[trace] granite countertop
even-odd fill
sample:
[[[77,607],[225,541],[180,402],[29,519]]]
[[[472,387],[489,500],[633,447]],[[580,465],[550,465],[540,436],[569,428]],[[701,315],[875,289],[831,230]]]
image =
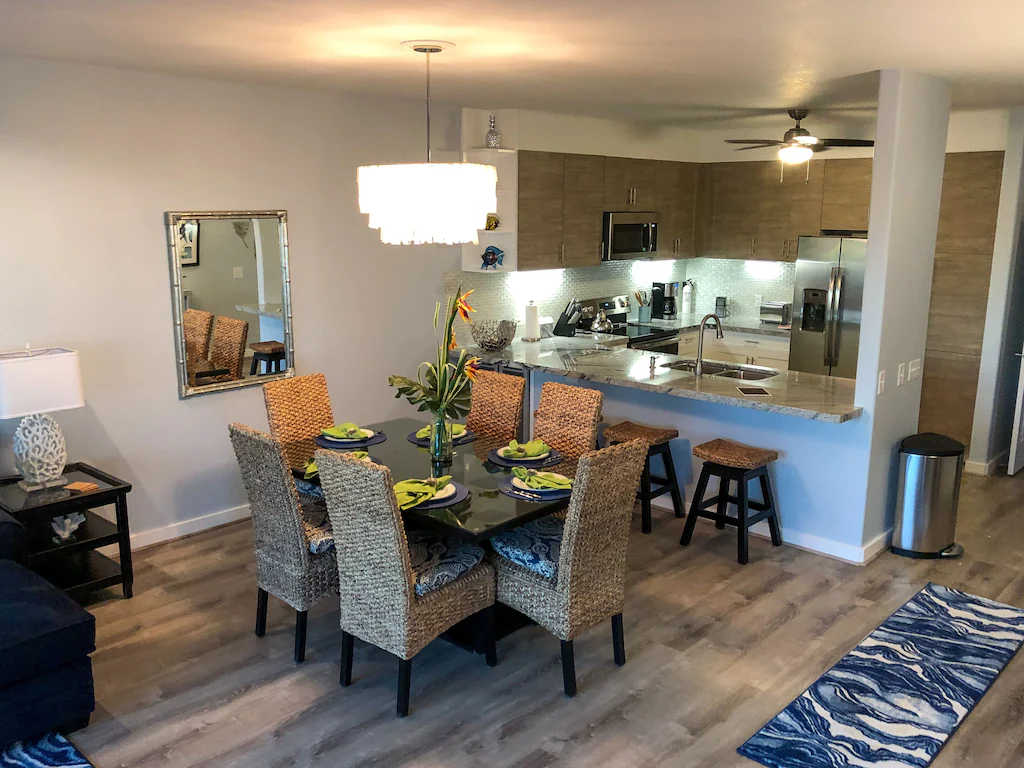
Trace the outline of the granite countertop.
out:
[[[283,315],[283,305],[280,303],[269,303],[261,304],[253,303],[251,304],[240,304],[235,307],[237,311],[253,314],[264,317],[278,319],[282,319]]]
[[[778,325],[762,324],[759,316],[729,316],[723,318],[723,330],[737,332],[757,334],[789,339],[790,335],[790,330],[788,326],[782,330]],[[671,320],[653,319],[642,324],[677,329],[684,331],[696,331],[706,313],[691,313],[686,315],[680,315]],[[628,322],[632,324],[638,324],[636,318],[631,316]]]
[[[800,372],[784,372],[775,377],[757,381],[746,381],[708,376],[696,377],[692,373],[661,367],[662,364],[687,359],[679,356],[656,354],[658,366],[653,377],[650,370],[651,353],[625,347],[625,338],[604,334],[583,334],[572,338],[554,337],[530,343],[517,340],[501,352],[491,353],[469,346],[466,351],[488,362],[508,362],[563,376],[662,393],[677,397],[706,401],[834,423],[840,423],[859,417],[863,409],[854,405],[855,380],[824,376]],[[750,397],[742,395],[737,388],[741,385],[762,387],[771,393],[771,397]]]

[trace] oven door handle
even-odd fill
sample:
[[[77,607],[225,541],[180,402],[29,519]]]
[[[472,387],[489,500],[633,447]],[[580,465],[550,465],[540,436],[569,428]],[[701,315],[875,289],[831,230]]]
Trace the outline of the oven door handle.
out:
[[[677,344],[681,341],[682,335],[678,334],[669,336],[643,341],[629,347],[629,348],[644,351],[648,351],[656,349],[666,345]]]

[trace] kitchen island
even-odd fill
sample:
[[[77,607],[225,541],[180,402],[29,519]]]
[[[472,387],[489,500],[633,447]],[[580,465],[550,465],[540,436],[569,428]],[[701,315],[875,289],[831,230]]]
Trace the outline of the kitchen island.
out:
[[[885,547],[884,538],[863,542],[864,508],[853,499],[863,499],[866,474],[862,447],[868,425],[854,402],[855,380],[788,371],[756,382],[692,374],[663,366],[685,359],[627,348],[625,337],[590,333],[570,338],[554,337],[532,343],[516,341],[501,352],[491,353],[472,347],[466,349],[486,362],[523,371],[528,378],[529,405],[525,418],[530,427],[543,383],[553,380],[600,390],[604,395],[604,423],[631,421],[652,426],[677,428],[681,436],[670,445],[681,485],[689,502],[701,463],[690,455],[692,446],[718,437],[780,451],[780,459],[772,466],[784,540],[790,544],[853,562],[865,562]],[[652,535],[678,536],[683,523],[663,517]],[[701,526],[690,548],[707,545],[707,537],[735,535]],[[752,397],[742,394],[738,387],[762,386],[769,396]]]

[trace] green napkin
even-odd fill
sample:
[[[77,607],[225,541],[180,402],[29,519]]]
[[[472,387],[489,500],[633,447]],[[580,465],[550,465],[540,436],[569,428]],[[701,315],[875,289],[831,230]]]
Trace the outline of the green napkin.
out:
[[[433,478],[424,480],[412,479],[402,481],[394,485],[394,490],[401,510],[407,510],[431,499],[451,481],[451,476],[445,476],[438,478]]]
[[[363,430],[356,424],[351,422],[341,424],[322,430],[322,435],[330,438],[339,439],[362,439],[364,436]]]
[[[509,458],[522,459],[540,456],[550,451],[550,447],[542,440],[536,439],[526,443],[520,443],[515,440],[510,441],[505,457]]]
[[[571,490],[572,486],[572,479],[561,477],[549,472],[539,472],[521,467],[515,467],[512,471],[514,476],[518,478],[531,488],[546,490]]]
[[[452,433],[453,437],[458,437],[464,434],[466,430],[465,425],[459,424],[452,424]],[[432,425],[427,425],[416,432],[416,437],[419,439],[425,439],[429,437],[431,428]]]
[[[318,475],[318,468],[315,460],[311,459],[306,462],[305,469],[304,479],[310,480]],[[369,454],[365,451],[350,451],[345,454],[359,460],[365,459]]]

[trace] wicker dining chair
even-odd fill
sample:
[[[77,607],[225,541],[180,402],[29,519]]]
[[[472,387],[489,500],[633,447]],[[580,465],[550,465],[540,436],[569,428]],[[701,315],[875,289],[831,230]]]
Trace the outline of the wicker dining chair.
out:
[[[617,666],[626,663],[622,617],[624,601],[627,544],[635,496],[648,449],[647,443],[639,439],[585,454],[579,461],[573,491],[564,521],[556,516],[547,516],[490,539],[496,555],[491,559],[497,572],[497,600],[536,621],[560,639],[565,694],[572,698],[576,693],[573,641],[579,634],[611,617],[614,657]]]
[[[342,641],[340,682],[344,687],[351,683],[354,636],[394,655],[399,659],[397,713],[400,718],[408,714],[412,658],[435,638],[466,618],[476,615],[478,641],[489,666],[496,665],[493,626],[495,575],[481,548],[426,532],[407,535],[387,467],[321,449],[315,455],[336,540],[339,576]],[[430,552],[434,560],[412,559],[410,543],[420,556]]]
[[[317,373],[267,383],[263,385],[263,391],[270,432],[281,445],[290,467],[294,469],[302,469],[317,449],[314,440],[325,429],[334,426],[333,416],[327,383],[324,374]]]
[[[233,423],[228,428],[249,502],[254,531],[258,590],[256,636],[264,636],[269,592],[296,610],[294,659],[297,664],[305,660],[307,611],[324,597],[337,593],[338,573],[332,537],[325,525],[313,525],[307,512],[302,506],[279,443],[270,436],[241,424]]]
[[[501,439],[506,442],[518,437],[523,413],[523,400],[525,385],[525,378],[491,371],[479,371],[472,386],[471,409],[466,419],[467,428],[478,434]]]
[[[601,417],[603,395],[600,391],[553,382],[547,382],[542,385],[539,407],[535,414],[533,437],[540,439],[566,456],[578,457],[596,448],[598,427]]]
[[[209,355],[211,334],[214,321],[214,314],[204,311],[189,308],[184,311],[182,323],[183,332],[187,349],[191,344],[191,350],[196,359],[208,359]]]
[[[210,359],[215,368],[227,369],[230,373],[209,380],[213,381],[231,381],[241,379],[243,375],[243,365],[249,326],[249,322],[223,316],[216,316],[214,320],[211,342]]]

